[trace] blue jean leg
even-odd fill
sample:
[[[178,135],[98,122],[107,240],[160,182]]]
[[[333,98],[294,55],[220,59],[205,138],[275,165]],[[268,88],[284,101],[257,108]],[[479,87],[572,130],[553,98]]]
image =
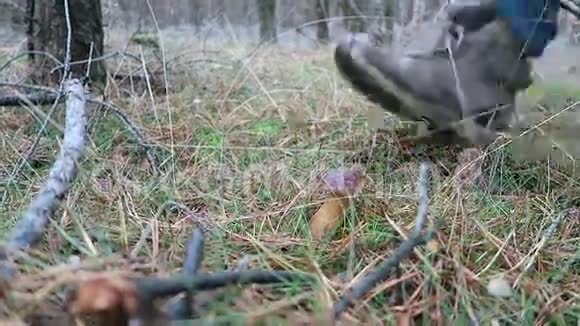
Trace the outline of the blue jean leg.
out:
[[[560,7],[559,0],[497,0],[497,15],[508,22],[515,38],[522,44],[523,56],[528,57],[540,57],[549,43],[556,37],[558,30],[557,19]]]

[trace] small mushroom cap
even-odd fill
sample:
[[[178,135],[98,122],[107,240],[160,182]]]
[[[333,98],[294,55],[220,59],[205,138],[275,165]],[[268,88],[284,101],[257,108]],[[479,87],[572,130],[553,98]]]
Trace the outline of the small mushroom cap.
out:
[[[335,194],[340,195],[347,195],[356,193],[360,189],[362,185],[364,180],[362,171],[358,169],[354,168],[336,168],[338,169],[333,169],[327,172],[322,179],[324,182],[327,190]]]

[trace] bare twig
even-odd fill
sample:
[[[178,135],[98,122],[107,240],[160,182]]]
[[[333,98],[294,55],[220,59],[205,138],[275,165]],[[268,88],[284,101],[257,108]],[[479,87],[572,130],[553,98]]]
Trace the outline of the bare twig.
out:
[[[435,233],[435,230],[431,230],[427,235],[423,236],[415,234],[403,243],[395,250],[394,254],[390,257],[374,271],[361,279],[336,303],[333,308],[334,316],[337,320],[340,316],[353,302],[362,298],[380,282],[390,276],[397,268],[400,263],[411,255],[415,247],[423,245],[433,237]]]
[[[533,252],[529,254],[529,258],[527,263],[515,281],[513,287],[517,286],[520,282],[522,278],[527,272],[535,262],[537,257],[547,243],[552,237],[561,223],[564,218],[568,217],[570,210],[565,210],[559,214],[546,230],[543,235],[539,242],[534,246]]]
[[[204,235],[202,229],[198,227],[194,231],[191,239],[188,243],[185,261],[184,260],[183,273],[185,275],[195,275],[198,271],[200,269],[203,258]]]
[[[94,48],[94,42],[91,42],[90,45],[88,63],[86,69],[85,78],[88,79],[89,79],[90,73],[91,63],[93,62],[92,59],[93,52]]]
[[[419,233],[423,228],[427,218],[428,213],[429,195],[428,197],[429,180],[428,180],[430,172],[429,165],[425,162],[421,162],[419,170],[418,193],[418,203],[419,203],[417,212],[416,223],[414,232]]]
[[[76,65],[93,62],[103,61],[121,54],[120,52],[113,52],[101,56],[96,58],[91,58],[89,55],[89,59],[80,60],[78,61],[70,62],[70,66]],[[64,66],[65,65],[61,64],[52,69],[51,73],[55,71],[64,67]]]
[[[402,261],[410,256],[415,247],[426,243],[433,238],[437,230],[437,227],[432,228],[424,235],[421,234],[422,228],[426,220],[427,210],[426,204],[428,200],[426,192],[427,186],[425,183],[428,175],[428,168],[426,163],[422,163],[420,168],[419,207],[414,230],[410,237],[399,246],[391,256],[374,271],[364,276],[355,284],[351,288],[333,307],[333,314],[335,319],[339,319],[342,313],[348,309],[354,302],[361,299],[377,285],[381,281],[387,278],[394,272],[395,272]]]
[[[208,308],[212,302],[223,300],[229,293],[223,290],[217,292],[215,295],[200,301],[203,301],[197,303],[197,309],[202,310]],[[229,269],[235,272],[241,272],[247,270],[249,266],[252,261],[253,257],[252,255],[246,254],[238,261],[234,269]]]
[[[70,66],[88,63],[91,62],[95,62],[102,61],[119,56],[125,56],[131,58],[140,63],[141,63],[141,59],[137,56],[128,52],[116,51],[91,59],[87,59],[71,62],[70,61]],[[52,73],[55,71],[64,67],[64,64],[60,63],[59,64],[59,65],[53,68],[54,69],[50,72]]]
[[[58,65],[62,65],[62,63],[55,57],[49,53],[41,51],[36,51],[32,50],[34,51],[28,51],[22,52],[10,59],[0,67],[0,72],[2,71],[15,61],[24,56],[31,55],[31,54],[36,55],[43,55],[47,57],[57,64]]]
[[[201,265],[203,258],[203,254],[204,236],[202,231],[199,227],[194,230],[192,237],[188,243],[187,248],[186,255],[182,272],[182,276],[192,276],[196,275]],[[191,318],[192,315],[193,293],[188,291],[184,297],[180,299],[168,308],[168,314],[172,320],[181,320]]]
[[[96,104],[103,107],[112,113],[126,126],[128,130],[133,136],[138,145],[144,150],[151,169],[153,173],[157,174],[157,162],[155,156],[153,152],[154,149],[145,137],[127,116],[118,108],[114,105],[108,102],[105,102],[94,99],[88,99],[88,103]]]
[[[309,274],[283,271],[256,270],[250,271],[241,271],[237,272],[229,271],[220,272],[209,274],[205,273],[194,276],[184,276],[182,275],[165,279],[155,278],[157,277],[139,278],[134,281],[137,288],[142,297],[155,299],[175,295],[185,291],[200,290],[211,290],[234,284],[244,285],[249,284],[266,284],[284,282],[310,282],[315,279]]]
[[[65,56],[64,61],[64,65],[63,82],[67,78],[70,71],[71,54],[70,52],[72,36],[72,31],[70,15],[69,8],[69,0],[64,0],[64,8],[66,25],[67,29],[66,44]]]
[[[129,323],[136,322],[140,324],[155,325],[159,324],[152,322],[163,318],[154,305],[155,300],[189,291],[210,290],[236,284],[242,285],[251,284],[268,284],[286,282],[313,282],[315,278],[307,274],[282,271],[269,271],[260,270],[244,272],[222,272],[213,274],[183,275],[166,278],[146,277],[131,278],[107,273],[92,273],[81,275],[70,293],[67,306],[70,313],[79,317],[88,314],[96,315],[103,321],[110,321],[106,325],[117,324],[125,325]],[[111,323],[112,319],[118,323]],[[161,324],[167,324],[167,320]]]
[[[19,222],[11,232],[4,250],[25,250],[35,245],[41,237],[49,220],[72,185],[78,171],[78,163],[84,154],[85,149],[86,117],[85,110],[86,98],[85,89],[79,80],[74,79],[65,83],[66,99],[66,126],[62,149],[51,170],[43,187],[33,200]],[[10,271],[2,267],[0,276],[5,277],[10,276],[5,273]]]
[[[9,87],[27,89],[37,91],[43,91],[49,93],[54,93],[54,94],[58,93],[58,90],[50,87],[33,85],[29,84],[22,83],[18,83],[0,82],[0,87]]]

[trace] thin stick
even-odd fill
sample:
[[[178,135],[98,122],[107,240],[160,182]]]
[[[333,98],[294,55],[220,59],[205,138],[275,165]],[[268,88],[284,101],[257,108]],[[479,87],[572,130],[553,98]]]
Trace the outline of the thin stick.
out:
[[[154,277],[150,278],[139,278],[135,280],[135,284],[138,291],[142,297],[151,298],[155,299],[178,294],[182,292],[196,290],[211,290],[234,284],[244,285],[251,284],[265,284],[285,282],[311,282],[315,279],[309,274],[282,271],[255,270],[235,272],[227,271],[208,274],[198,274],[193,277],[178,276],[166,279],[162,279]]]
[[[561,212],[546,230],[538,244],[536,244],[535,249],[529,258],[527,263],[515,281],[513,286],[516,287],[520,282],[523,276],[524,276],[534,263],[541,250],[544,248],[547,243],[552,237],[556,231],[556,230],[561,223],[564,218],[568,216],[569,212],[570,211],[566,210]]]
[[[31,50],[33,51],[26,51],[19,54],[10,59],[0,67],[0,72],[2,71],[11,64],[15,61],[24,56],[29,55],[43,55],[47,57],[57,64],[58,65],[62,65],[62,63],[55,57],[49,53],[42,51],[37,51]]]
[[[150,167],[153,173],[157,175],[157,165],[155,157],[152,151],[154,150],[152,146],[145,137],[122,111],[114,105],[108,102],[105,102],[93,99],[88,99],[87,101],[93,104],[97,104],[105,108],[112,113],[126,126],[128,131],[132,134],[135,140],[140,147],[144,149]]]
[[[426,181],[428,174],[428,166],[425,162],[420,165],[419,208],[415,223],[415,228],[410,237],[399,246],[391,256],[374,271],[360,278],[342,298],[334,304],[333,313],[335,319],[339,319],[342,313],[348,309],[354,301],[360,300],[380,282],[388,277],[397,270],[401,262],[409,257],[417,246],[423,245],[433,238],[438,228],[437,226],[433,228],[425,235],[421,234],[422,228],[426,220],[427,210],[426,203],[428,202]]]
[[[423,236],[416,234],[404,242],[395,250],[394,254],[390,257],[374,271],[363,277],[334,305],[333,310],[334,318],[338,319],[344,311],[349,308],[353,302],[361,299],[377,285],[381,281],[387,278],[396,270],[400,263],[411,255],[415,247],[426,244],[435,235],[435,230],[431,230],[426,236]]]
[[[426,162],[422,162],[419,169],[418,194],[418,207],[415,227],[414,232],[418,233],[422,230],[426,221],[428,213],[428,208],[429,198],[428,194],[429,182],[428,177],[429,179],[430,170],[428,165]]]
[[[92,57],[94,45],[94,42],[91,42],[89,52],[88,64],[87,65],[85,76],[86,79],[89,79],[90,74],[90,70],[92,61]]]
[[[38,91],[44,91],[44,92],[57,94],[59,90],[50,87],[33,85],[30,84],[18,83],[0,82],[0,87],[10,87],[28,89]]]
[[[72,36],[72,31],[70,15],[69,8],[69,0],[63,0],[64,4],[65,18],[67,30],[66,43],[66,48],[64,61],[64,65],[63,82],[67,78],[70,71],[71,54],[70,52]]]
[[[187,248],[186,255],[182,272],[182,276],[195,276],[201,266],[203,258],[204,235],[202,230],[199,227],[194,230],[192,237],[188,243]],[[179,320],[188,319],[192,317],[193,292],[187,292],[186,295],[168,308],[168,314],[172,320]]]

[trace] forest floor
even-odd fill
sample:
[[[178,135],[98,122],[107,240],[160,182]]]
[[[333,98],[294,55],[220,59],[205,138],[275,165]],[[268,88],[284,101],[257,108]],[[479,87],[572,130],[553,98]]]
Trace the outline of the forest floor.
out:
[[[72,256],[103,269],[167,275],[181,269],[186,244],[199,220],[213,227],[206,239],[202,271],[212,272],[236,267],[242,260],[251,267],[296,270],[317,274],[320,282],[312,288],[251,286],[197,293],[195,302],[200,321],[234,324],[257,322],[270,324],[311,323],[321,319],[351,281],[386,258],[411,231],[416,217],[418,160],[401,154],[393,136],[369,128],[367,108],[374,106],[352,90],[336,72],[329,49],[295,51],[266,46],[257,50],[234,46],[180,47],[168,44],[166,74],[151,52],[134,47],[126,50],[148,60],[153,75],[149,84],[143,80],[114,80],[102,93],[123,111],[147,139],[158,158],[158,176],[150,172],[147,157],[126,126],[113,115],[94,107],[90,108],[89,144],[76,181],[52,222],[42,243],[21,268],[27,284],[38,284],[33,295],[37,314],[52,315],[62,301],[61,289],[49,289],[49,280],[66,271]],[[534,160],[523,157],[535,145],[517,148],[516,141],[505,136],[475,156],[459,157],[459,152],[443,151],[433,154],[430,214],[445,221],[434,243],[419,249],[400,265],[399,273],[382,284],[344,317],[344,321],[406,325],[412,320],[433,324],[467,325],[469,320],[506,325],[577,325],[580,320],[580,179],[574,165],[548,159],[540,152]],[[41,185],[59,149],[64,110],[56,112],[29,161],[15,174],[15,168],[37,136],[47,108],[0,107],[0,231],[5,235]],[[318,180],[327,171],[340,166],[361,166],[371,181],[353,200],[340,226],[321,241],[311,240],[309,221],[324,199]],[[547,112],[561,112],[580,100],[580,84],[543,81],[529,91],[531,103]],[[138,69],[143,63],[128,58],[109,62],[110,71],[122,74]],[[1,76],[14,83],[26,71],[24,59],[13,63]],[[474,163],[467,177],[458,177],[458,166]],[[500,278],[514,287],[507,296],[496,295],[510,289],[496,287]],[[396,118],[386,115],[388,130],[401,124]],[[184,210],[164,210],[169,203],[178,203]],[[552,225],[556,231],[547,238],[545,233]],[[165,94],[165,75],[170,87]]]

